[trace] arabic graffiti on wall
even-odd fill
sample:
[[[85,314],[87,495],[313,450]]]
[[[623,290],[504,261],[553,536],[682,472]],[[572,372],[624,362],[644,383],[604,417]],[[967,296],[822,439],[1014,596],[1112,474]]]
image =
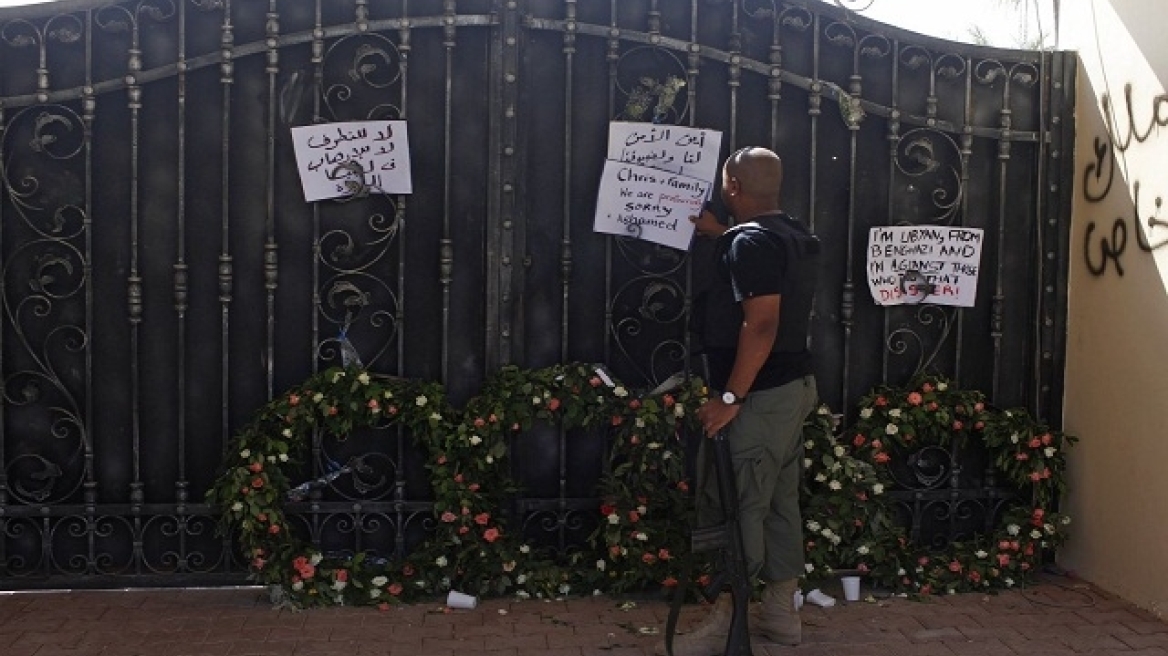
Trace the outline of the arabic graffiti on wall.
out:
[[[1159,127],[1168,126],[1168,94],[1157,95],[1151,102],[1151,116],[1142,122],[1138,122],[1132,96],[1132,86],[1129,82],[1124,88],[1124,116],[1118,115],[1109,94],[1104,94],[1100,99],[1107,135],[1094,137],[1093,156],[1083,171],[1082,186],[1084,198],[1091,203],[1102,203],[1111,193],[1115,182],[1118,155],[1125,153],[1135,144],[1143,144],[1155,137]],[[1145,219],[1140,218],[1145,209],[1141,204],[1141,183],[1138,178],[1131,181],[1132,203],[1131,217],[1119,216],[1112,221],[1110,232],[1096,236],[1097,224],[1093,219],[1087,223],[1084,241],[1084,254],[1087,268],[1094,276],[1103,276],[1112,264],[1118,276],[1124,276],[1123,258],[1132,240],[1142,252],[1149,253],[1168,244],[1168,236],[1153,243],[1145,233],[1145,224],[1149,234],[1162,227],[1168,226],[1168,222],[1160,218],[1164,198],[1159,194],[1152,199],[1152,213]]]

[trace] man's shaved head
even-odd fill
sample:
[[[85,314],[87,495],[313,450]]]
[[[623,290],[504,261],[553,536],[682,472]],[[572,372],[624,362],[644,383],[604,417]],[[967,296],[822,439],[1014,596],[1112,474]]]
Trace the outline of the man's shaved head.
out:
[[[725,173],[739,182],[739,193],[760,200],[772,200],[777,203],[781,189],[783,174],[782,162],[778,155],[769,149],[758,147],[746,147],[735,152],[726,160]]]

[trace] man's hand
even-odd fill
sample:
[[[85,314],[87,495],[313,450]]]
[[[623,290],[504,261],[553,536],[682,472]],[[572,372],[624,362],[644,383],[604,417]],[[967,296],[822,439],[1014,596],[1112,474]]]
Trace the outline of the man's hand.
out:
[[[697,416],[702,425],[707,437],[713,437],[735,419],[743,406],[726,404],[719,398],[712,398],[698,408]]]
[[[704,209],[699,216],[690,216],[689,219],[694,225],[696,230],[700,235],[712,238],[716,238],[725,232],[728,228],[720,223],[715,215],[709,209]]]

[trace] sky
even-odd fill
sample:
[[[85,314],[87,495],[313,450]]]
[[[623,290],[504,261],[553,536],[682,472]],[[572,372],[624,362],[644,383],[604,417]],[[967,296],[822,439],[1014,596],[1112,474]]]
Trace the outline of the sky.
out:
[[[959,41],[972,42],[971,29],[978,26],[988,39],[989,45],[1012,48],[1021,47],[1037,33],[1038,22],[1034,19],[1036,7],[1042,9],[1041,26],[1045,32],[1053,33],[1050,6],[1053,0],[829,0],[857,11],[873,19],[924,34]],[[34,4],[53,0],[0,0],[0,7]],[[1024,38],[1024,24],[1029,26],[1029,39]]]

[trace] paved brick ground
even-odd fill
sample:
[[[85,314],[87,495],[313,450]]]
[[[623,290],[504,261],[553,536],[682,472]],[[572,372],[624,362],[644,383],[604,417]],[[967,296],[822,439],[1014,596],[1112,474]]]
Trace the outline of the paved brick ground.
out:
[[[0,656],[474,656],[644,656],[652,653],[668,611],[663,602],[639,600],[632,602],[606,597],[557,601],[487,600],[473,611],[448,611],[438,604],[421,604],[382,611],[369,608],[324,609],[298,612],[274,609],[257,589],[156,591],[83,591],[0,595]],[[959,595],[918,602],[898,598],[837,605],[831,608],[804,607],[805,641],[798,649],[755,644],[754,656],[1083,656],[1168,656],[1168,624],[1085,584],[1056,578],[1025,590],[992,596]],[[683,627],[700,618],[700,608],[688,606],[683,614]]]

